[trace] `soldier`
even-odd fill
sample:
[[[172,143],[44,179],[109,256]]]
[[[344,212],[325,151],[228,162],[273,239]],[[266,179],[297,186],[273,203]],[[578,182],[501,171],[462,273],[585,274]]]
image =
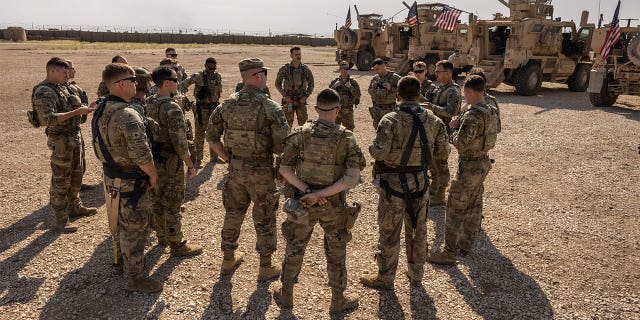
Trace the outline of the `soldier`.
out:
[[[296,113],[298,124],[300,126],[306,122],[308,118],[307,109],[307,100],[314,88],[314,78],[310,68],[301,62],[301,48],[295,46],[290,49],[291,62],[286,64],[279,69],[275,83],[276,88],[282,96],[282,105],[289,127],[293,127],[294,115]]]
[[[420,102],[426,102],[428,101],[426,97],[429,96],[429,92],[433,87],[431,86],[432,82],[427,77],[427,66],[425,62],[421,61],[416,61],[413,65],[413,75],[419,80],[420,84]]]
[[[358,306],[358,298],[343,295],[347,285],[346,258],[346,245],[352,239],[350,230],[361,206],[348,207],[346,203],[346,190],[356,186],[366,162],[352,132],[335,122],[339,113],[341,98],[335,90],[325,89],[318,94],[316,110],[318,113],[318,120],[306,123],[301,127],[294,128],[291,134],[285,139],[280,172],[296,192],[289,193],[284,208],[289,218],[282,224],[282,232],[286,241],[286,250],[281,277],[282,287],[274,291],[274,298],[284,307],[293,307],[293,285],[297,283],[305,250],[317,222],[325,232],[324,239],[329,285],[332,289],[331,312],[340,312]],[[295,207],[299,210],[289,210]]]
[[[342,124],[349,130],[353,131],[355,127],[354,120],[354,106],[357,106],[360,102],[360,97],[361,95],[360,88],[356,80],[352,79],[349,75],[349,64],[346,60],[339,63],[340,71],[340,76],[335,79],[330,83],[329,87],[337,91],[340,96],[340,110],[335,124]]]
[[[97,158],[103,163],[105,197],[110,230],[119,241],[122,253],[127,283],[125,289],[129,291],[156,292],[162,290],[162,283],[144,275],[144,251],[149,228],[149,220],[152,210],[152,203],[148,190],[156,186],[157,174],[147,134],[147,121],[128,103],[136,93],[134,69],[123,64],[108,64],[102,74],[102,79],[107,85],[110,93],[100,104],[92,121],[93,145]]]
[[[478,75],[473,75],[468,77],[464,85],[464,94],[467,102],[470,106],[460,117],[452,120],[450,125],[454,130],[451,139],[459,154],[459,166],[457,175],[451,184],[445,220],[445,244],[444,249],[430,256],[427,260],[431,263],[452,265],[456,263],[456,257],[460,252],[465,253],[469,251],[480,227],[483,203],[484,181],[492,166],[492,162],[487,152],[495,146],[497,135],[501,130],[501,123],[498,109],[492,105],[485,102],[485,83],[482,77]]]
[[[106,84],[102,80],[99,84],[97,92],[97,97],[101,97],[105,96],[109,94]],[[128,64],[127,60],[122,56],[120,55],[115,55],[111,60],[112,63],[117,63]]]
[[[282,140],[290,133],[282,108],[275,102],[267,97],[263,91],[266,86],[268,68],[264,67],[262,60],[255,58],[240,60],[239,67],[245,87],[239,92],[232,94],[229,99],[216,108],[211,116],[207,130],[207,141],[216,154],[228,163],[229,177],[224,186],[223,193],[223,202],[226,212],[222,232],[221,246],[224,256],[220,273],[229,274],[243,261],[244,254],[236,251],[241,226],[250,203],[253,202],[253,219],[257,237],[256,249],[260,255],[259,280],[267,280],[277,277],[281,269],[274,266],[271,260],[272,254],[276,249],[277,238],[276,231],[276,213],[278,202],[274,180],[275,174],[273,153],[282,153]],[[224,142],[219,141],[224,133]]]
[[[177,66],[178,68],[177,76],[178,75],[179,82],[186,80],[189,76],[185,69],[184,70],[183,66],[178,64]],[[175,48],[166,48],[165,51],[165,57],[177,60],[178,59],[178,55]]]
[[[398,84],[398,98],[400,103],[397,109],[385,115],[380,122],[375,138],[369,150],[376,162],[374,169],[376,175],[380,180],[378,211],[379,239],[376,252],[378,270],[377,274],[365,274],[360,280],[364,285],[381,289],[392,289],[397,269],[400,246],[400,233],[404,222],[405,228],[405,242],[408,264],[407,275],[412,285],[421,285],[426,251],[426,220],[428,200],[426,196],[428,185],[427,167],[432,159],[446,159],[450,149],[447,139],[446,128],[440,119],[431,112],[420,107],[418,100],[420,95],[420,82],[414,77],[403,77]]]
[[[204,153],[203,149],[204,145],[205,131],[210,116],[214,109],[219,105],[219,101],[222,90],[222,82],[221,75],[216,71],[217,63],[215,58],[211,57],[205,60],[205,70],[193,74],[179,86],[181,90],[186,90],[190,85],[195,83],[194,93],[196,100],[196,106],[194,111],[195,129],[195,135],[194,139],[196,155],[195,162],[196,167],[200,168]],[[212,149],[209,149],[211,163],[218,160]]]
[[[433,111],[444,122],[448,129],[449,122],[453,117],[458,115],[460,111],[461,98],[460,87],[452,80],[453,64],[449,61],[443,60],[436,63],[436,70],[437,82],[432,84],[432,87],[427,95],[427,102],[421,105]],[[434,162],[432,170],[432,179],[430,187],[430,206],[438,206],[446,204],[445,199],[445,192],[450,179],[450,174],[447,160],[443,159],[441,163]]]
[[[373,65],[372,69],[376,72],[376,74],[371,81],[368,91],[371,97],[373,104],[369,111],[373,120],[373,126],[377,129],[379,122],[384,115],[392,111],[396,104],[397,83],[400,79],[400,76],[393,72],[388,71],[382,59],[378,58],[373,61]]]
[[[203,251],[201,246],[188,244],[183,238],[181,227],[181,206],[184,200],[185,186],[185,175],[183,163],[187,165],[187,174],[190,179],[197,173],[190,157],[189,144],[187,137],[187,128],[183,112],[172,97],[177,91],[177,73],[171,68],[165,66],[156,68],[151,76],[159,91],[147,99],[146,104],[147,115],[156,122],[158,127],[153,136],[154,161],[158,174],[156,189],[152,190],[153,212],[151,219],[151,226],[155,231],[161,244],[169,245],[172,256],[191,256],[198,255]]]
[[[63,59],[55,57],[49,60],[46,65],[47,78],[34,87],[32,93],[32,110],[29,114],[29,120],[35,127],[46,126],[47,145],[51,152],[50,162],[52,172],[50,190],[50,203],[54,217],[53,226],[63,232],[74,232],[78,229],[75,224],[69,222],[69,218],[95,214],[98,209],[83,206],[79,196],[84,170],[84,144],[80,128],[80,124],[86,121],[86,115],[94,111],[94,108],[83,105],[79,97],[71,93],[65,85],[68,80],[68,69],[70,65]]]
[[[73,66],[73,62],[70,60],[66,60],[70,67],[67,69],[68,77],[68,81],[65,85],[69,91],[71,93],[79,97],[83,105],[89,105],[88,96],[85,90],[84,90],[78,85],[76,81],[71,79],[75,79],[76,70]]]
[[[134,69],[135,74],[136,78],[136,95],[131,99],[130,103],[131,107],[137,108],[140,114],[144,116],[146,112],[144,107],[146,103],[146,99],[149,93],[151,86],[151,73],[144,68],[140,67]]]
[[[483,94],[484,96],[484,100],[485,104],[489,104],[499,110],[499,107],[497,99],[494,96],[490,95],[485,86],[485,90]],[[485,85],[487,79],[483,69],[482,68],[474,67],[476,68],[472,68],[468,73],[467,76],[476,75],[480,76],[485,82]]]

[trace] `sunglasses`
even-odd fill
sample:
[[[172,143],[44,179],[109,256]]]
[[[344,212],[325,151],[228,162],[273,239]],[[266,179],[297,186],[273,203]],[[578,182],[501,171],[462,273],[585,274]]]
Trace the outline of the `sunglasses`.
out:
[[[425,70],[414,70],[413,72],[416,74],[421,74],[425,72]]]
[[[119,83],[119,82],[128,80],[135,83],[136,81],[137,83],[135,75],[130,77],[125,78],[112,82],[115,83]]]
[[[450,70],[437,70],[434,72],[438,74],[441,73],[450,72],[448,71]]]
[[[175,78],[168,78],[165,80],[171,81],[176,83],[178,82],[178,78],[177,77]]]
[[[268,73],[267,71],[269,70],[265,69],[260,71],[259,71],[253,74],[253,76],[255,76],[261,73],[264,73],[266,77]]]
[[[178,57],[178,54],[166,54],[169,56],[174,58]]]

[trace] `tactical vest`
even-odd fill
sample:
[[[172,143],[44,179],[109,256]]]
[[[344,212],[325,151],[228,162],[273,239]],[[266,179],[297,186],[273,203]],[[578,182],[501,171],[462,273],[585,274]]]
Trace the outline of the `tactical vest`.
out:
[[[198,102],[205,102],[210,99],[211,101],[216,102],[219,100],[221,92],[220,91],[220,81],[218,77],[219,74],[216,72],[210,77],[206,71],[201,71],[203,84],[200,86],[196,83],[195,91]]]
[[[305,70],[309,68],[303,64],[298,68],[296,68],[289,63],[285,65],[288,71],[284,79],[283,87],[285,91],[295,97],[303,96],[308,85],[308,83],[305,74],[306,74]]]
[[[243,92],[232,94],[229,100],[225,102],[226,106],[226,110],[225,114],[227,117],[224,130],[224,144],[233,156],[244,157],[266,157],[272,155],[271,146],[267,142],[269,137],[262,132],[264,116],[262,116],[264,109],[263,103],[268,99],[263,95],[252,96]]]
[[[53,109],[53,112],[60,113],[68,112],[83,106],[79,96],[72,94],[66,86],[58,86],[44,81],[32,88],[32,110],[30,114],[28,111],[28,118],[30,123],[37,128],[41,126],[33,100],[35,96],[36,91],[39,87],[44,86],[51,88],[56,93],[58,100]],[[83,116],[75,116],[66,120],[60,124],[52,124],[47,128],[48,132],[61,134],[77,132],[79,130],[78,126],[83,122]],[[68,90],[61,90],[64,88]],[[86,116],[84,118],[86,121]]]
[[[152,137],[150,137],[156,150],[154,150],[154,158],[156,158],[162,153],[156,151],[166,151],[174,153],[176,152],[171,144],[170,135],[167,127],[159,125],[162,114],[166,119],[166,113],[172,102],[175,102],[173,98],[168,96],[164,97],[159,97],[155,95],[146,99],[146,114],[148,118],[150,130]]]
[[[301,139],[302,147],[300,151],[300,156],[296,168],[296,172],[299,178],[306,183],[315,187],[325,187],[331,185],[338,180],[344,175],[345,169],[344,159],[338,157],[338,152],[344,149],[344,135],[346,128],[340,125],[336,125],[330,132],[321,132],[315,127],[318,125],[312,122],[306,122],[301,129]]]
[[[386,82],[393,86],[392,80],[394,73],[390,71],[383,77],[376,75],[373,79],[371,85],[375,91],[371,97],[374,105],[383,104],[392,104],[396,103],[396,95],[391,91],[389,91],[382,85]]]
[[[332,88],[334,83],[338,83],[342,84],[336,88],[338,89],[335,89],[338,93],[340,97],[340,105],[343,106],[351,106],[355,104],[354,98],[350,88],[349,88],[345,86],[346,83],[350,83],[353,88],[354,86],[354,82],[356,81],[351,78],[347,78],[347,82],[342,82],[342,78],[340,77],[336,79],[335,79],[331,86]]]
[[[480,111],[483,116],[484,122],[484,132],[479,136],[475,138],[471,144],[471,148],[475,150],[482,150],[483,152],[487,152],[495,146],[497,138],[497,134],[501,132],[501,123],[499,109],[489,104],[478,104],[471,107]]]
[[[436,87],[433,93],[433,99],[431,102],[436,105],[441,106],[445,105],[447,103],[446,99],[446,95],[442,95],[448,90],[456,90],[459,96],[460,94],[460,90],[459,86],[455,83],[451,83],[441,88]],[[452,87],[455,89],[450,89]]]

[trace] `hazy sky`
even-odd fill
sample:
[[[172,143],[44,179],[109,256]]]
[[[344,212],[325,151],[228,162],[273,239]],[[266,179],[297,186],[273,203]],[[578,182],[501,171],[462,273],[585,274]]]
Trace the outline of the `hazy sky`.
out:
[[[107,27],[118,30],[133,28],[143,32],[147,29],[179,30],[198,29],[208,32],[228,32],[267,33],[271,31],[275,33],[308,33],[331,34],[336,24],[343,25],[349,5],[356,4],[361,13],[380,13],[386,17],[390,17],[404,8],[402,1],[378,0],[356,1],[340,1],[246,0],[242,1],[192,0],[173,1],[165,0],[144,1],[136,0],[112,0],[108,1],[76,0],[53,1],[49,0],[5,0],[3,4],[4,9],[0,14],[0,25],[20,24],[30,28],[31,24],[50,27],[71,26],[100,26],[103,31]],[[590,22],[596,22],[599,2],[606,23],[610,23],[617,0],[554,0],[555,16],[579,22],[581,10],[590,10]],[[440,0],[463,10],[477,13],[481,18],[490,19],[495,12],[509,13],[507,9],[496,0]],[[626,0],[622,2],[621,18],[637,18],[640,11],[640,0]],[[406,10],[396,16],[395,21],[402,21],[406,16]],[[355,25],[355,13],[352,8],[352,17]],[[640,21],[634,21],[631,25],[639,25]]]

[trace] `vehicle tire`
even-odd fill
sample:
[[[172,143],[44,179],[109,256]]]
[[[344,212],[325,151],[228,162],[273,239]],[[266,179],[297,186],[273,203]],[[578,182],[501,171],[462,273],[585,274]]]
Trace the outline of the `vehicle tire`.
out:
[[[342,30],[342,33],[340,37],[340,47],[344,50],[349,50],[354,48],[357,42],[357,36],[356,32],[350,29],[345,29],[347,30]]]
[[[361,71],[367,71],[371,70],[373,61],[374,59],[372,54],[368,51],[360,51],[358,54],[356,64],[357,69]]]
[[[536,95],[541,86],[542,82],[542,71],[539,65],[534,63],[530,63],[516,72],[513,80],[517,94],[524,96],[531,96]]]
[[[582,92],[586,91],[589,83],[589,77],[591,68],[590,64],[581,63],[576,66],[573,74],[568,78],[567,82],[569,90],[575,92]]]
[[[589,92],[589,97],[591,104],[595,107],[610,107],[617,101],[617,96],[610,93],[608,89],[608,81],[605,79],[603,86],[600,93]]]
[[[436,74],[435,72],[436,68],[436,64],[439,60],[437,57],[433,56],[429,56],[424,59],[424,61],[427,66],[427,78],[432,81],[436,81]]]

